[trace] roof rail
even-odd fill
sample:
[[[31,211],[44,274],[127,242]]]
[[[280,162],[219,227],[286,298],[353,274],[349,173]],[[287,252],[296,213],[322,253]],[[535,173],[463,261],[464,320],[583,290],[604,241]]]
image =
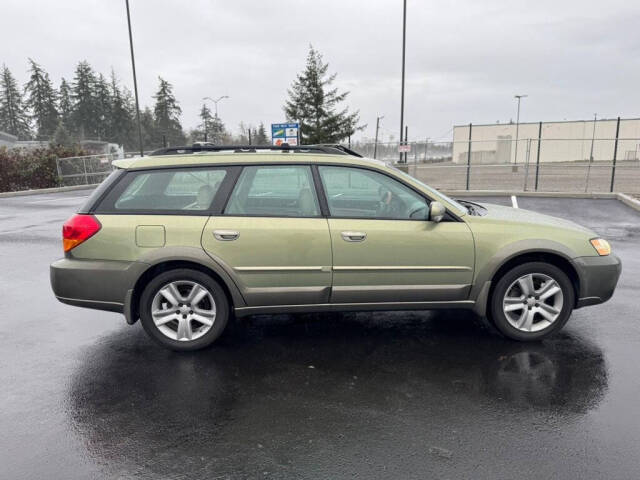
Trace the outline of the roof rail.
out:
[[[252,145],[218,145],[207,143],[196,143],[191,146],[183,146],[162,148],[154,151],[150,154],[151,156],[168,155],[177,155],[190,154],[202,152],[211,152],[232,151],[236,153],[254,153],[265,150],[274,151],[306,153],[323,153],[328,154],[351,155],[360,157],[362,156],[345,147],[336,144],[291,146],[285,143],[279,146],[268,145],[264,146]]]

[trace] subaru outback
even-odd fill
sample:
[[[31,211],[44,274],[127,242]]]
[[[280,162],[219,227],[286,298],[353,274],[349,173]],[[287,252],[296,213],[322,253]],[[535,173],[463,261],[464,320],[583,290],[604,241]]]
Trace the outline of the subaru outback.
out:
[[[572,222],[520,209],[455,200],[389,165],[333,146],[289,148],[263,147],[237,148],[198,147],[166,150],[159,155],[115,161],[115,169],[62,228],[64,257],[50,265],[51,285],[57,299],[66,304],[123,313],[129,325],[140,319],[145,332],[162,345],[177,350],[195,350],[209,345],[217,339],[232,319],[259,313],[329,312],[453,308],[469,309],[490,321],[501,334],[516,341],[539,340],[563,328],[573,309],[604,302],[612,296],[622,267],[605,239]]]

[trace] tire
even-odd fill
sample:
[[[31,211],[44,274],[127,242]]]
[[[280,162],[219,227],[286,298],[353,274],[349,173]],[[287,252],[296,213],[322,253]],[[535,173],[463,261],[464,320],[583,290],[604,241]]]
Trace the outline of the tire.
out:
[[[515,267],[504,274],[496,283],[491,296],[489,313],[491,320],[499,332],[511,339],[519,341],[531,341],[540,340],[557,332],[565,325],[571,314],[575,301],[575,292],[571,279],[559,268],[546,262],[529,262]]]
[[[193,351],[207,347],[220,337],[228,323],[230,310],[228,299],[222,287],[209,276],[202,272],[185,268],[172,270],[159,274],[148,283],[140,298],[140,317],[143,328],[152,339],[164,346],[176,351]]]

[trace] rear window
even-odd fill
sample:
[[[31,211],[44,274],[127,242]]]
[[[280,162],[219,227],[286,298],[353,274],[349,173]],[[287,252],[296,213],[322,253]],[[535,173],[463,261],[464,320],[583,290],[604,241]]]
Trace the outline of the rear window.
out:
[[[197,213],[209,210],[227,174],[227,168],[191,168],[189,169],[175,169],[129,172],[119,188],[115,188],[99,209],[104,212],[125,213],[148,212],[152,213],[171,212]]]

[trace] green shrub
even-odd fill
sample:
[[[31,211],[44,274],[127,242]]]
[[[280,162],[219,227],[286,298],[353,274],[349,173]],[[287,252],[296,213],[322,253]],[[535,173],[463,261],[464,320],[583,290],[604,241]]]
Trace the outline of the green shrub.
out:
[[[80,147],[50,147],[45,148],[31,149],[8,149],[0,146],[0,192],[56,187],[60,185],[56,164],[56,159],[61,158],[84,155],[85,153]]]

